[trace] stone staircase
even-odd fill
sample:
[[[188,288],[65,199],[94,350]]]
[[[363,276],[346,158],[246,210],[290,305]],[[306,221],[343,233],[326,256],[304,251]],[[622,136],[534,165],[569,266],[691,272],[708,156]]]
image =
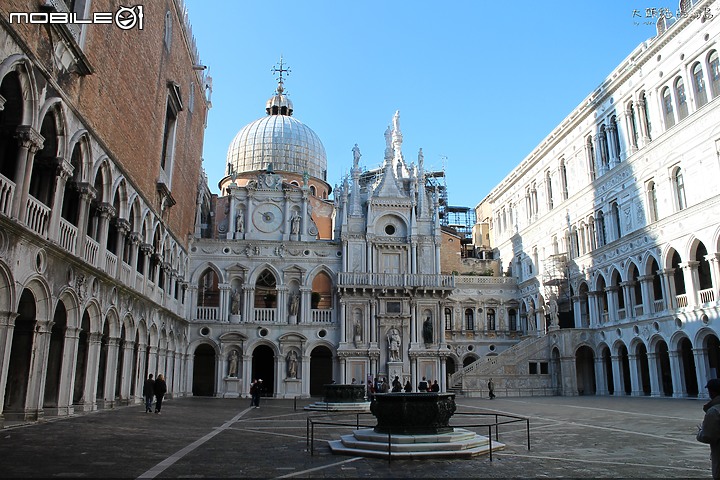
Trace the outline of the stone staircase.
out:
[[[529,362],[548,362],[550,357],[550,336],[544,335],[539,337],[528,337],[512,347],[495,356],[484,357],[458,371],[451,376],[448,385],[448,391],[469,397],[488,396],[487,383],[491,377],[495,385],[495,395],[500,396],[556,395],[548,367],[548,374],[529,374]]]

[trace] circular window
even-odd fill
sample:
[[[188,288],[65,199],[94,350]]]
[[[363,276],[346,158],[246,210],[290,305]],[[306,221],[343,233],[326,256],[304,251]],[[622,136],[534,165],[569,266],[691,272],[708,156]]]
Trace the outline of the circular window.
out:
[[[678,329],[684,328],[683,327],[683,322],[680,318],[676,318],[675,320],[675,324]]]
[[[324,329],[322,329],[318,332],[317,336],[320,338],[322,338],[326,337],[327,333],[328,332]]]
[[[495,351],[496,348],[495,345],[490,345],[489,348],[490,351]]]
[[[223,253],[228,254],[232,251],[231,250],[229,247],[225,247],[223,250]]]
[[[43,250],[39,250],[37,253],[36,258],[36,269],[38,273],[43,273],[45,269],[46,263],[46,256]]]
[[[660,330],[660,326],[658,322],[653,322],[653,329],[657,332],[661,331]]]
[[[709,319],[708,315],[704,314],[703,314],[701,318],[701,320],[704,325],[708,325],[709,323]]]
[[[622,332],[620,328],[617,328],[616,330],[616,334],[618,338],[621,338],[622,336]]]
[[[303,253],[304,256],[309,256],[310,254],[310,250],[304,250]]]
[[[392,235],[394,234],[396,230],[394,226],[392,225],[387,225],[385,228],[385,233],[388,235]]]
[[[204,327],[200,329],[200,334],[204,336],[206,336],[210,334],[210,330],[209,327]]]
[[[605,340],[606,337],[605,332],[600,332],[600,338],[601,340]]]
[[[636,324],[633,328],[633,331],[634,335],[639,335],[640,331],[638,326]]]
[[[264,328],[260,328],[258,331],[259,336],[261,337],[265,337],[267,336],[269,332],[268,329]]]
[[[472,351],[474,350],[474,346],[472,345],[468,345],[467,348],[468,351]]]

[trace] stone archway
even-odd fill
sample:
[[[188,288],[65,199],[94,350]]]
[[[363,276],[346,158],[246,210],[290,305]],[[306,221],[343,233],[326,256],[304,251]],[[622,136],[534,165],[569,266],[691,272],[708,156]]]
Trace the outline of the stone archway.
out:
[[[64,346],[67,323],[67,312],[63,302],[59,301],[56,307],[53,319],[53,324],[51,332],[46,373],[45,388],[43,402],[43,408],[57,408],[59,405],[59,399]]]
[[[671,372],[670,361],[667,343],[663,340],[660,340],[656,346],[655,351],[658,361],[658,373],[662,387],[662,391],[665,396],[672,396],[673,392],[673,385]]]
[[[699,392],[697,378],[696,366],[691,341],[687,338],[682,338],[678,343],[678,351],[682,364],[681,366],[684,379],[685,389],[688,396],[697,396]]]
[[[332,383],[333,379],[332,356],[330,349],[324,346],[317,346],[312,351],[310,357],[310,396],[323,396],[323,385]]]
[[[18,308],[18,317],[16,318],[13,332],[4,402],[4,413],[6,418],[17,415],[24,416],[32,357],[34,333],[36,322],[36,303],[34,295],[28,288],[22,292]]]
[[[605,346],[602,350],[602,361],[606,379],[607,379],[607,383],[606,387],[609,395],[614,395],[614,378],[612,364],[612,358],[609,347]]]
[[[591,348],[587,346],[582,346],[576,350],[576,363],[577,385],[579,395],[594,395],[596,391],[596,387],[594,367],[594,354]]]
[[[252,379],[263,379],[263,387],[262,396],[273,397],[275,392],[274,388],[275,382],[275,356],[272,348],[267,345],[259,345],[253,350],[252,357]]]
[[[643,395],[651,395],[651,386],[649,372],[649,365],[647,353],[647,349],[644,344],[639,344],[636,349],[636,360],[641,388]]]
[[[215,393],[215,375],[216,353],[213,347],[207,344],[201,344],[195,350],[194,355],[192,392],[193,396],[213,396]]]

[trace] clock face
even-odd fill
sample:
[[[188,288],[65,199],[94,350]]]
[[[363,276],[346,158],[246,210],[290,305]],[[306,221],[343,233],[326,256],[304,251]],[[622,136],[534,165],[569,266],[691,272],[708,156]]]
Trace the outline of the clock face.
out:
[[[257,207],[253,213],[253,224],[260,232],[267,233],[273,232],[279,228],[282,222],[282,212],[280,208],[273,204],[262,204]]]

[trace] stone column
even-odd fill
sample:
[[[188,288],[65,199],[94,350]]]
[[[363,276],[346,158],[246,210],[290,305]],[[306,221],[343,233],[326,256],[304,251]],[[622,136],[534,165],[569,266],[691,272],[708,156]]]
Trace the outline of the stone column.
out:
[[[231,300],[231,296],[232,290],[231,285],[227,283],[218,283],[219,295],[218,321],[226,323],[230,322],[229,321],[229,305]]]
[[[636,103],[637,107],[636,111],[639,122],[640,135],[643,140],[643,145],[647,145],[650,141],[650,136],[647,128],[648,120],[646,116],[645,107],[645,102],[643,99],[639,99]]]
[[[713,287],[713,294],[716,302],[720,301],[720,296],[718,295],[720,287],[720,253],[713,253],[704,257],[709,263],[711,275],[711,279]]]
[[[164,373],[158,371],[158,347],[151,345],[147,346],[148,358],[148,374],[153,373],[155,379],[158,373]]]
[[[582,321],[582,313],[581,306],[580,302],[581,298],[579,295],[572,295],[573,308],[574,326],[576,328],[583,328]]]
[[[122,271],[122,267],[125,262],[124,259],[124,253],[126,248],[130,248],[130,246],[126,244],[126,239],[130,229],[130,223],[124,219],[118,218],[114,220],[117,233],[117,238],[116,242],[118,251],[117,256],[117,261],[116,270],[114,273],[108,272],[117,279],[121,279]]]
[[[311,304],[311,300],[312,288],[310,287],[301,286],[299,290],[301,295],[300,310],[298,321],[298,323],[311,323],[312,319]]]
[[[700,282],[699,281],[699,261],[689,261],[680,265],[683,271],[684,280],[688,304],[688,308],[692,308],[700,304],[698,290]]]
[[[631,385],[631,396],[644,396],[643,388],[641,382],[639,373],[640,367],[636,354],[628,354]]]
[[[288,290],[287,286],[276,286],[277,293],[276,314],[277,316],[276,321],[284,323],[289,324],[288,302],[289,302],[288,294]]]
[[[617,292],[620,287],[615,285],[606,287],[605,291],[607,292],[608,304],[608,318],[611,323],[617,322],[618,318],[618,301]]]
[[[346,325],[347,312],[346,314],[347,305],[345,300],[341,299],[339,302],[339,313],[340,319],[339,317],[340,335],[340,343],[346,343],[352,341],[345,337],[347,330]]]
[[[630,319],[634,317],[634,307],[635,303],[633,286],[635,282],[627,281],[619,284],[622,289],[623,294],[625,302],[625,309],[626,319]]]
[[[411,317],[410,321],[409,338],[409,345],[405,345],[406,348],[410,347],[411,348],[415,345],[419,346],[419,342],[417,332],[418,328],[417,327],[418,318],[417,311],[417,302],[411,299],[410,304],[410,313]],[[402,357],[400,358],[404,360],[404,354],[401,352]]]
[[[594,152],[595,150],[595,159],[596,171],[598,176],[602,176],[606,171],[605,165],[602,160],[602,142],[600,142],[600,134],[598,133],[593,136],[593,139],[595,147]]]
[[[671,268],[669,269],[665,269],[658,272],[661,277],[661,280],[663,288],[665,304],[666,309],[671,310],[677,309],[677,302],[674,278],[675,268]]]
[[[622,377],[622,371],[620,361],[621,357],[617,355],[611,355],[613,375],[613,380],[614,396],[625,396],[624,381]]]
[[[118,353],[120,338],[116,337],[109,337],[107,345],[107,355],[105,373],[105,383],[104,387],[103,398],[98,400],[103,404],[104,408],[113,408],[115,405],[115,394],[118,363]]]
[[[93,411],[97,409],[96,395],[99,369],[99,364],[101,349],[101,344],[102,334],[98,332],[88,333],[88,341],[87,362],[85,380],[82,409],[84,411]]]
[[[617,131],[616,125],[610,122],[606,130],[606,134],[608,143],[609,150],[608,155],[609,163],[611,168],[615,166],[620,163],[620,159],[618,158],[616,154],[618,150],[616,143],[616,138],[615,134]]]
[[[101,270],[112,276],[116,272],[107,271],[107,262],[106,258],[107,250],[107,242],[109,230],[109,226],[110,218],[115,216],[117,213],[115,209],[111,204],[104,202],[97,206],[100,219],[98,229],[99,234],[98,239],[99,248],[98,250],[97,267]]]
[[[607,384],[607,376],[605,371],[605,367],[604,360],[602,356],[596,356],[594,359],[594,368],[595,372],[596,382],[597,395],[608,395]]]
[[[692,350],[696,368],[696,373],[698,389],[698,398],[709,398],[708,392],[705,386],[710,378],[709,371],[709,365],[707,357],[707,350],[704,348],[693,348]]]
[[[148,278],[150,271],[150,265],[151,255],[154,249],[152,245],[147,243],[142,243],[140,246],[140,254],[144,255],[143,268],[143,281],[141,287],[136,285],[136,289],[147,295],[147,286]]]
[[[640,283],[642,297],[643,315],[647,315],[654,312],[654,294],[652,284],[654,277],[653,275],[644,275],[637,278]]]
[[[67,327],[65,331],[63,350],[63,357],[60,375],[60,381],[58,395],[58,415],[70,415],[74,413],[73,404],[73,398],[78,348],[78,341],[81,328],[75,327]]]
[[[133,392],[131,392],[133,365],[133,360],[135,345],[135,341],[126,341],[122,353],[122,373],[120,385],[120,392],[118,392],[122,403],[127,404],[132,403]]]
[[[378,342],[378,328],[376,315],[377,309],[377,300],[370,300],[370,342],[377,344]]]
[[[18,220],[24,224],[26,211],[35,153],[43,147],[45,138],[31,126],[23,125],[19,125],[15,132],[14,137],[18,142],[18,153],[15,174],[15,187],[14,198],[11,213],[12,218]]]
[[[48,232],[48,238],[58,244],[60,240],[60,228],[59,228],[62,211],[64,194],[67,180],[72,177],[74,168],[71,164],[67,162],[61,157],[55,158],[56,168],[56,172],[54,190],[54,194],[50,216]]]
[[[49,348],[53,322],[43,319],[37,319],[33,335],[32,350],[29,373],[25,410],[32,418],[41,418],[43,415],[43,406]]]
[[[146,371],[147,345],[143,343],[138,343],[138,354],[135,363],[136,368],[135,391],[131,394],[136,398],[142,398],[143,396],[142,392],[145,380],[150,372]]]
[[[673,398],[683,398],[687,396],[685,384],[683,381],[681,358],[677,351],[669,351],[670,367],[673,386]]]
[[[588,291],[589,320],[590,326],[592,328],[599,327],[602,323],[601,312],[599,311],[598,304],[598,297],[601,292],[595,291]]]
[[[7,378],[9,369],[10,357],[15,320],[19,314],[14,312],[0,312],[0,391],[4,396],[6,392]],[[2,414],[4,406],[4,402],[0,402],[0,426],[2,423]]]
[[[243,284],[241,288],[243,292],[243,312],[242,321],[245,323],[251,322],[255,322],[254,309],[254,298],[255,290],[254,286],[247,284]]]
[[[96,192],[94,188],[86,183],[78,184],[78,188],[80,196],[80,201],[78,217],[76,250],[75,253],[80,258],[85,259],[85,250],[87,235],[87,229],[89,218],[89,209],[91,201],[96,197]]]
[[[660,380],[660,374],[661,376],[657,354],[655,353],[647,352],[648,361],[649,373],[651,388],[651,396],[655,397],[659,397],[663,396],[662,387]]]
[[[637,151],[637,143],[635,139],[635,127],[632,121],[632,112],[629,108],[624,111],[624,120],[625,122],[628,140],[629,150],[628,156]]]

